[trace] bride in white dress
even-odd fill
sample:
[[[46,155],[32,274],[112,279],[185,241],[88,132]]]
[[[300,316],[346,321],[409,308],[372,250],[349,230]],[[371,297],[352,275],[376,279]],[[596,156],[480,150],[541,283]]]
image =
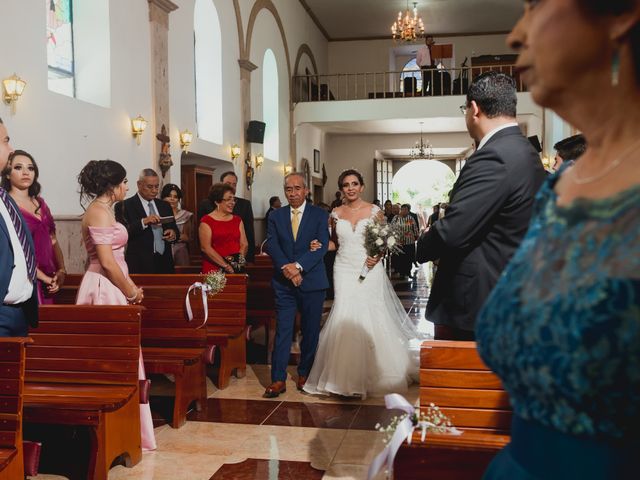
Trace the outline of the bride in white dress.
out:
[[[363,399],[370,395],[405,392],[412,380],[417,377],[419,361],[419,343],[426,335],[420,334],[407,315],[388,278],[379,258],[368,257],[364,247],[364,231],[366,225],[378,216],[381,220],[385,218],[378,207],[362,200],[361,196],[364,186],[361,174],[354,170],[346,170],[340,177],[338,184],[345,197],[344,205],[335,209],[331,215],[333,233],[332,238],[337,239],[337,252],[334,268],[335,300],[328,318],[320,334],[319,344],[314,363],[303,389],[307,394],[336,394],[344,396],[359,396]],[[362,282],[358,277],[366,260],[370,270]],[[318,244],[313,242],[311,248],[317,248]]]

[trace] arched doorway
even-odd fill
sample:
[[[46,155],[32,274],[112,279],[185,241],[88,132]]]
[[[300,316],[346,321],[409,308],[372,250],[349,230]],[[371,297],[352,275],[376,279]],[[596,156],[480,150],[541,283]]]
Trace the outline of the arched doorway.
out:
[[[412,211],[418,214],[422,225],[426,225],[426,220],[431,213],[433,206],[442,202],[448,202],[448,196],[456,178],[454,172],[444,164],[436,160],[415,160],[404,165],[394,174],[392,182],[392,198],[394,203],[409,203],[412,207]]]

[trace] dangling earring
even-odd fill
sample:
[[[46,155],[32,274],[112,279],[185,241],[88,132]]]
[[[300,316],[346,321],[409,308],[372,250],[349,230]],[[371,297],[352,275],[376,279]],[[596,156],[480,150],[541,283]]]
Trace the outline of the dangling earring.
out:
[[[620,48],[616,48],[613,53],[611,64],[611,85],[614,87],[618,86],[619,82],[620,57],[619,49]]]

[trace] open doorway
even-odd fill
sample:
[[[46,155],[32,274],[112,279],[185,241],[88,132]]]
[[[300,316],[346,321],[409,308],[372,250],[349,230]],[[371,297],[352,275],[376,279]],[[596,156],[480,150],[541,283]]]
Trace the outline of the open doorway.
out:
[[[456,178],[454,172],[445,164],[436,160],[415,160],[404,165],[394,174],[392,182],[392,202],[397,203],[407,203],[411,205],[411,210],[418,215],[422,229],[425,225],[434,205],[449,201],[449,195]]]

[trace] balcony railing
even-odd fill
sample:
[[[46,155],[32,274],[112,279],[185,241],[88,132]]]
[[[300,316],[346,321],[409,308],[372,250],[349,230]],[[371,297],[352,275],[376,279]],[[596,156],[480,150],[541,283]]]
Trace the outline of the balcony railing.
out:
[[[479,74],[493,70],[499,71],[513,76],[516,81],[516,87],[518,92],[527,91],[514,65],[499,64],[447,69],[428,69],[424,70],[329,74],[318,74],[293,76],[294,102],[305,102],[409,97],[436,96],[465,95],[471,80]]]

